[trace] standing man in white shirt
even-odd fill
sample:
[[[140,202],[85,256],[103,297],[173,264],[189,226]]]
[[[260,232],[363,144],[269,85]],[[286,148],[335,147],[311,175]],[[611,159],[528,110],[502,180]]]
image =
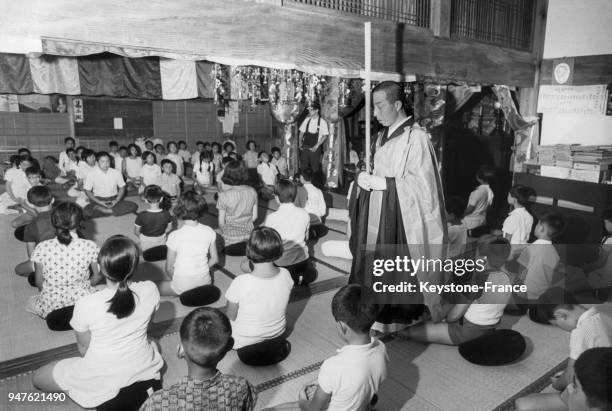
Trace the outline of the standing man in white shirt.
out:
[[[99,152],[96,157],[98,163],[98,167],[90,172],[86,177],[83,188],[91,203],[84,208],[84,214],[91,218],[106,216],[110,215],[119,216],[131,213],[135,213],[138,208],[137,204],[129,201],[122,200],[125,194],[125,182],[121,173],[117,170],[110,167],[110,155],[106,152]]]
[[[315,173],[320,171],[321,167],[320,161],[322,152],[321,147],[328,137],[329,133],[328,125],[326,121],[320,117],[320,104],[314,100],[308,108],[309,115],[302,123],[299,128],[300,168],[302,170],[309,168],[313,169]]]

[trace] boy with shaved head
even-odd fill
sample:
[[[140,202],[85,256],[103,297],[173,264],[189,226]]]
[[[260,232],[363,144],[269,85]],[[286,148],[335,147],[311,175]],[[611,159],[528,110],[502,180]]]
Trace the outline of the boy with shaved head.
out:
[[[172,410],[247,411],[253,410],[257,398],[255,390],[247,380],[242,377],[223,374],[216,368],[218,364],[228,351],[232,349],[233,343],[231,325],[228,317],[216,308],[203,307],[193,311],[185,317],[180,329],[180,343],[177,356],[186,360],[188,371],[188,375],[184,377],[177,383],[153,394],[141,407],[141,411]]]

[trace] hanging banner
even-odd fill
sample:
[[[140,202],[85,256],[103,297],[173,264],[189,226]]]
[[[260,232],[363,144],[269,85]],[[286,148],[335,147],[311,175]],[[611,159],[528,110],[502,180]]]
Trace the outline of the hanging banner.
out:
[[[73,108],[74,122],[77,123],[82,123],[84,122],[84,118],[83,101],[81,98],[75,98],[71,101],[73,101]]]
[[[578,86],[554,86],[540,85],[537,113],[573,114],[590,115],[605,115],[607,92],[606,85]]]

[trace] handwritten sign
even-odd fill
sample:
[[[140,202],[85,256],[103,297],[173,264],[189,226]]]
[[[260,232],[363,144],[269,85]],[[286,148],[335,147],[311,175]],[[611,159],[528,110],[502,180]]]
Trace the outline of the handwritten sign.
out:
[[[605,115],[607,94],[606,85],[582,86],[554,86],[542,85],[540,88],[538,102],[538,113],[596,115]]]

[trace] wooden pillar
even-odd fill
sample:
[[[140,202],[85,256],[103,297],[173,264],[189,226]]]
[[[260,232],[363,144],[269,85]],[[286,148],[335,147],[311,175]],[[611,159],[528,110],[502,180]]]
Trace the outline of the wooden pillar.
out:
[[[434,36],[438,37],[449,38],[450,36],[451,12],[451,0],[431,0],[430,7],[430,27]]]
[[[525,88],[521,88],[518,93],[519,103],[519,111],[525,117],[535,117],[537,114],[537,102],[540,83],[541,67],[543,56],[545,37],[548,6],[548,0],[537,0],[533,33],[532,46],[532,53],[535,65],[535,70],[533,87]],[[534,145],[539,143],[539,136],[535,136],[538,141],[534,141]]]

